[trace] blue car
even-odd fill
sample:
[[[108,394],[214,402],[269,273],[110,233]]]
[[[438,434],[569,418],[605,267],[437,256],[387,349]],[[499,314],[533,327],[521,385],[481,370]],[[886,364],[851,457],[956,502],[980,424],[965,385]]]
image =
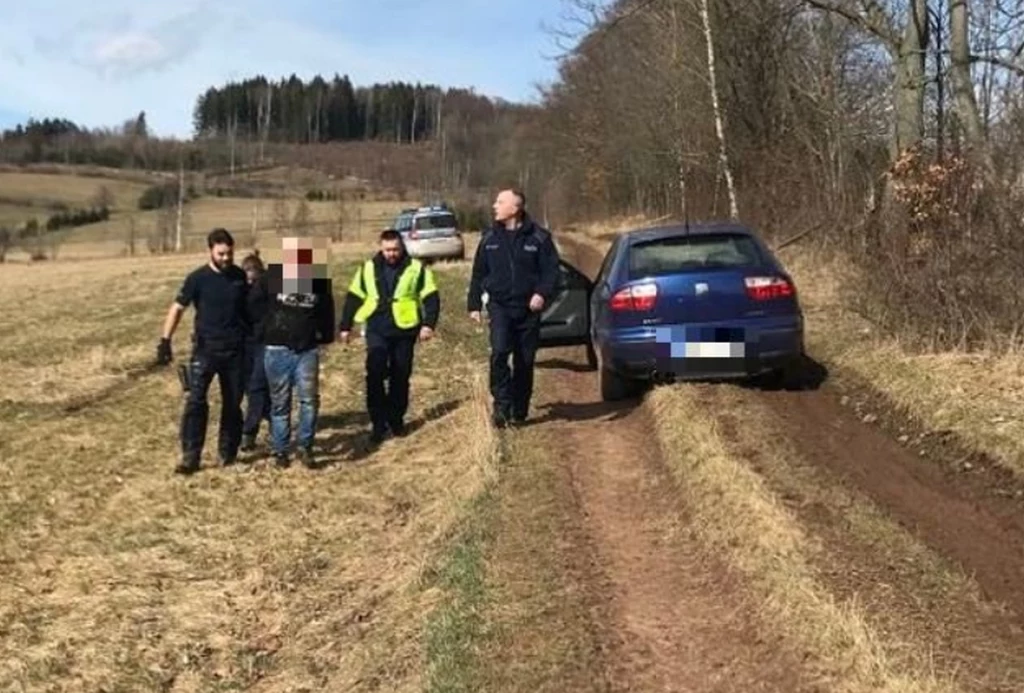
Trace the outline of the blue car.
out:
[[[792,381],[804,363],[804,320],[793,279],[755,231],[735,222],[706,222],[638,229],[617,236],[605,256],[597,277],[592,281],[569,263],[562,262],[560,291],[542,315],[540,348],[586,344],[591,367],[598,371],[602,400],[611,401],[638,395],[648,384],[678,380],[716,380],[761,379],[781,384]]]

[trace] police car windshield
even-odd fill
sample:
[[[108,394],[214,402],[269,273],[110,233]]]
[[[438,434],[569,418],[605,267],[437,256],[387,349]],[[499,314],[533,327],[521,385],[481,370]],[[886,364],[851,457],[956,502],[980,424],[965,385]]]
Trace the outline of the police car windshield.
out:
[[[454,228],[456,225],[455,217],[451,214],[438,214],[427,216],[419,217],[415,219],[413,228],[418,230],[429,229],[441,229]]]

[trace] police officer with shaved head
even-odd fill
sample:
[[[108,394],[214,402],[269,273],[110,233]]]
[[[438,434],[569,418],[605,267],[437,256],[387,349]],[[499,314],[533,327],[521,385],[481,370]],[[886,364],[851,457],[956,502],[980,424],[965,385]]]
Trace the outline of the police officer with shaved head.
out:
[[[559,256],[550,232],[533,221],[525,210],[525,195],[517,188],[499,191],[493,206],[494,224],[483,234],[475,255],[467,301],[470,318],[477,322],[482,321],[483,293],[487,292],[491,347],[490,370],[490,387],[493,400],[493,423],[499,427],[523,423],[528,415],[533,389],[535,355],[538,347],[542,311],[551,301],[556,289],[559,270]]]

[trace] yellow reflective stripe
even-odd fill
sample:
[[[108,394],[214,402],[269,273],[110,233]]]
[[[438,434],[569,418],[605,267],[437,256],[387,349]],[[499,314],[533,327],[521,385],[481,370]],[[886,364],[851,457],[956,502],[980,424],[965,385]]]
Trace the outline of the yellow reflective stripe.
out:
[[[435,281],[434,273],[428,268],[424,268],[424,276],[423,285],[419,292],[419,296],[421,300],[437,292],[438,290]]]
[[[365,299],[366,297],[366,293],[363,288],[364,284],[363,279],[363,268],[361,265],[355,272],[348,288],[348,291],[360,298]]]

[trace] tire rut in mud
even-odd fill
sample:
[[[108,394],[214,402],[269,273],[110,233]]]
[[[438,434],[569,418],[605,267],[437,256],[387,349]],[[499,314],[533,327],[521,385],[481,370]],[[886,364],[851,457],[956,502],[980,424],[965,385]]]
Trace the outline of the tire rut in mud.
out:
[[[642,408],[616,407],[599,403],[594,375],[573,369],[546,370],[541,363],[536,421],[513,435],[547,450],[549,460],[567,470],[578,503],[579,525],[584,532],[604,579],[581,587],[597,593],[592,601],[605,603],[604,645],[607,673],[614,690],[745,691],[815,691],[811,673],[803,668],[800,655],[787,648],[786,643],[761,627],[754,602],[722,562],[707,554],[693,535],[679,496],[660,456],[649,414]],[[552,362],[583,362],[581,353]]]
[[[947,473],[939,461],[914,454],[884,431],[857,418],[841,404],[838,394],[828,387],[817,391],[756,393],[777,425],[778,433],[792,440],[803,457],[831,471],[846,483],[866,494],[893,518],[937,552],[955,562],[965,573],[974,577],[986,597],[1001,602],[1015,613],[1018,622],[1024,625],[1024,518],[1020,502],[983,493],[977,486]]]

